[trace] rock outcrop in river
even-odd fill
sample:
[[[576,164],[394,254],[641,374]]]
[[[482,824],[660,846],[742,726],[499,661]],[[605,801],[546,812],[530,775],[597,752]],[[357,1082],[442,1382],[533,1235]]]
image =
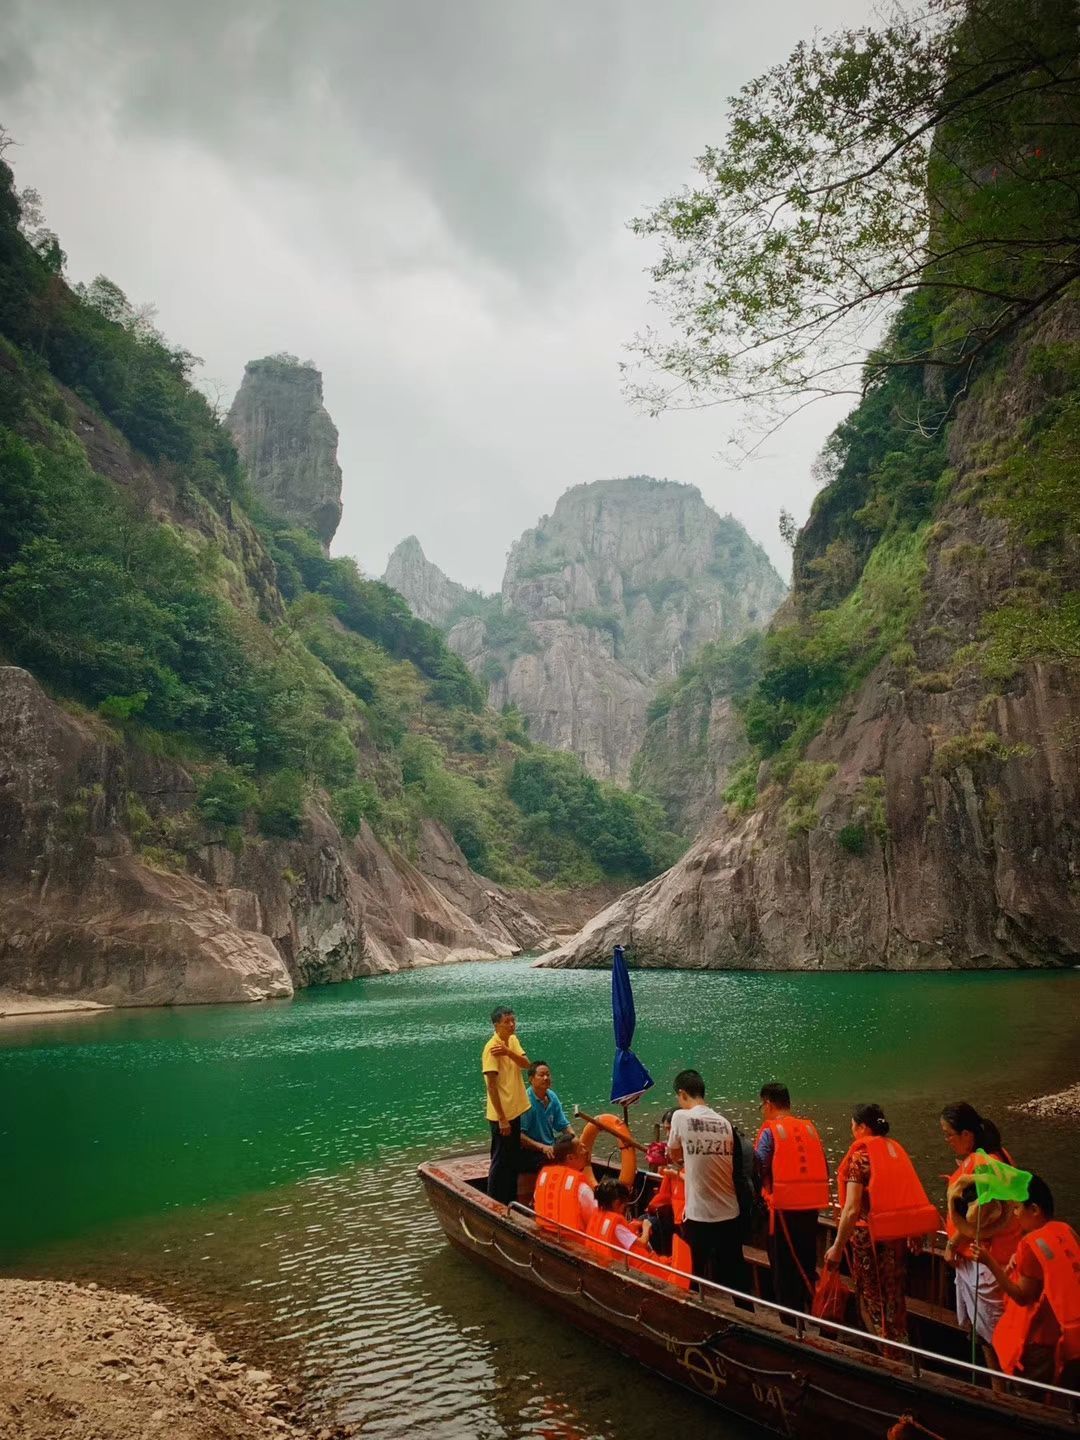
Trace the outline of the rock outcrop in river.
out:
[[[645,729],[647,707],[659,684],[673,678],[706,641],[733,641],[768,622],[786,589],[765,555],[736,520],[715,514],[695,487],[638,476],[579,485],[562,494],[551,515],[523,535],[511,548],[500,597],[484,597],[460,589],[425,558],[415,538],[398,548],[384,578],[406,597],[415,613],[443,626],[450,646],[486,684],[492,706],[515,705],[528,720],[530,736],[547,745],[578,754],[591,774],[626,783]]]
[[[797,548],[795,587],[766,644],[766,674],[747,711],[761,756],[740,795],[673,869],[617,900],[543,963],[560,967],[606,964],[614,943],[626,944],[637,964],[712,968],[930,968],[1074,964],[1080,955],[1080,535],[1075,519],[1080,301],[1066,296],[1018,337],[959,402],[945,441],[909,438],[910,456],[870,470],[848,467],[822,493]],[[872,525],[887,520],[899,476],[915,523],[874,548]],[[828,705],[829,688],[840,697],[801,753],[798,736]]]
[[[322,376],[319,370],[290,356],[278,355],[249,362],[225,422],[243,459],[252,488],[272,511],[317,534],[327,549],[342,518],[342,473],[337,460],[338,432],[323,404]]]

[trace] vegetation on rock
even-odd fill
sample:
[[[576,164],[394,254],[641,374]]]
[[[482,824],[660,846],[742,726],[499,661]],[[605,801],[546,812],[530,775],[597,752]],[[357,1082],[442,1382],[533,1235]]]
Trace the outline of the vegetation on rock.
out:
[[[200,779],[190,824],[231,847],[302,834],[310,798],[319,795],[347,837],[368,823],[382,839],[410,853],[425,816],[443,821],[475,869],[518,885],[642,878],[667,865],[679,851],[658,810],[589,779],[573,757],[547,757],[530,745],[517,711],[500,716],[486,709],[484,690],[434,627],[416,619],[395,590],[362,577],[352,560],[329,558],[315,535],[263,510],[247,491],[234,444],[190,379],[194,357],[170,347],[146,317],[104,278],[76,293],[63,282],[59,242],[46,231],[24,234],[11,170],[0,162],[0,651],[68,700],[92,708],[127,745],[178,752]],[[129,807],[129,825],[147,856],[183,866],[176,819],[157,822]],[[574,827],[566,821],[567,794],[589,805],[589,823]],[[533,781],[523,790],[519,766],[528,764]]]

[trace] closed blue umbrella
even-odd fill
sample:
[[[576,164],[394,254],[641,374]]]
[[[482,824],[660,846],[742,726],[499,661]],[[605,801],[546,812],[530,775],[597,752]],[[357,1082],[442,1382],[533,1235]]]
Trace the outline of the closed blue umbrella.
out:
[[[615,1103],[625,1105],[635,1100],[655,1083],[631,1048],[636,1020],[632,988],[623,948],[617,945],[614,949],[612,973],[612,1010],[616,1050],[613,1069],[611,1100]]]

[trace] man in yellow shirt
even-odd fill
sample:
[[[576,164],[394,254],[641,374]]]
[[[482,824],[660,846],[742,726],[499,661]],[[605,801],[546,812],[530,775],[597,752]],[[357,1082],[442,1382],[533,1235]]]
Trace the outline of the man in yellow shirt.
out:
[[[522,1075],[530,1063],[516,1035],[516,1016],[508,1007],[498,1006],[492,1013],[493,1034],[484,1047],[482,1057],[482,1070],[487,1092],[486,1116],[491,1130],[491,1145],[488,1184],[488,1196],[507,1205],[516,1199],[520,1149],[520,1119],[531,1108]]]

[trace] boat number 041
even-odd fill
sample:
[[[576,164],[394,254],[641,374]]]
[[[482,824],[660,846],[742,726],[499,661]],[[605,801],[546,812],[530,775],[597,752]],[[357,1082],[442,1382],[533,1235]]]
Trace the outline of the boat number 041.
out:
[[[680,1347],[673,1343],[672,1350],[681,1350],[678,1361],[687,1372],[696,1388],[706,1395],[714,1396],[729,1383],[727,1367],[721,1358],[696,1346]],[[761,1384],[755,1381],[751,1388],[756,1401],[785,1415],[784,1401],[779,1387],[771,1384]]]

